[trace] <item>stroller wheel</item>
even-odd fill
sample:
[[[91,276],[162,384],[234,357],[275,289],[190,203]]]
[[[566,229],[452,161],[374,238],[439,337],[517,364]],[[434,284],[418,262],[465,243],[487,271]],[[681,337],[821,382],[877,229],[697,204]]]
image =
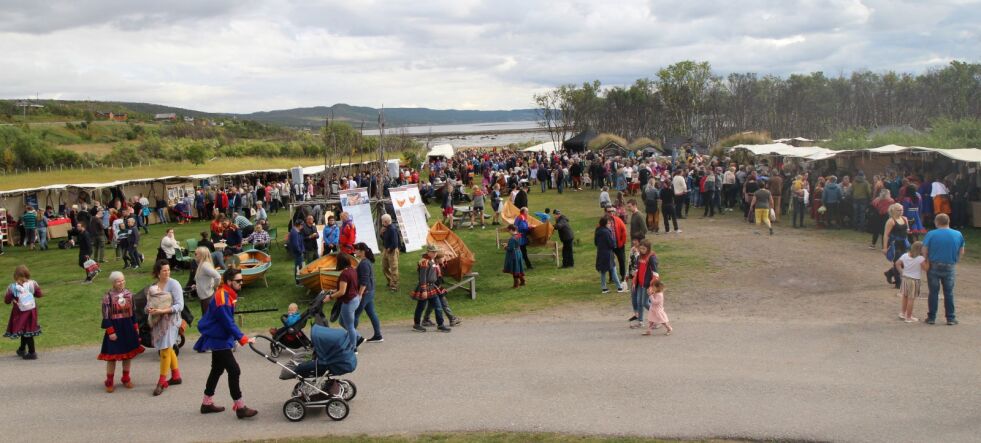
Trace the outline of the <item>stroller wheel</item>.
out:
[[[290,422],[297,422],[304,419],[306,412],[306,407],[303,402],[296,398],[292,398],[284,403],[283,410],[284,415]]]
[[[273,358],[277,358],[280,356],[282,349],[281,345],[280,345],[276,343],[272,343],[270,346],[270,354]]]
[[[350,379],[345,379],[341,381],[343,388],[343,393],[342,398],[346,401],[351,401],[356,397],[357,393],[357,389],[356,385]]]
[[[349,407],[346,401],[339,398],[332,398],[325,404],[325,410],[328,417],[335,421],[340,421],[345,419],[349,413]]]

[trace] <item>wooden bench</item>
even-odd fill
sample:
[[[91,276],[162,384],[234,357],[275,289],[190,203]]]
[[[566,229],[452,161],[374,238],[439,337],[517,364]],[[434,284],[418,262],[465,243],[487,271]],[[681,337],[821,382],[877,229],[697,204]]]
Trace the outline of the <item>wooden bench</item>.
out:
[[[472,300],[476,299],[476,279],[480,274],[477,272],[472,272],[463,276],[465,277],[460,281],[446,288],[447,292],[458,289],[462,288],[469,291]]]

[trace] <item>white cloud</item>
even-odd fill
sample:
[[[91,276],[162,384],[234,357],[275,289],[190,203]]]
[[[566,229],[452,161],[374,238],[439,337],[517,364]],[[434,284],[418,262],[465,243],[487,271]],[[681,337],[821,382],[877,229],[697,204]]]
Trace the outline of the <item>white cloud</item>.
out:
[[[782,75],[819,70],[834,75],[860,69],[918,71],[956,59],[978,62],[981,50],[981,1],[898,2],[887,0],[823,0],[784,2],[770,0],[677,2],[664,0],[624,0],[613,2],[513,0],[364,1],[330,0],[311,2],[296,0],[270,2],[172,0],[168,2],[113,0],[68,1],[0,0],[0,49],[7,60],[0,72],[0,97],[21,97],[39,93],[42,97],[155,102],[211,111],[245,112],[342,102],[371,106],[412,104],[436,108],[500,109],[532,106],[532,94],[556,85],[598,79],[609,85],[631,84],[636,78],[653,76],[658,68],[685,59],[709,61],[720,74],[749,71]]]

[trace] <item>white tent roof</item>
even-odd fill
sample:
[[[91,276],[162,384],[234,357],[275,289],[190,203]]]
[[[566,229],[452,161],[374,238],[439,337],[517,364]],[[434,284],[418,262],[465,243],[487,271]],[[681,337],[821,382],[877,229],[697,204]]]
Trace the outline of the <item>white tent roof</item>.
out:
[[[833,157],[843,151],[836,151],[819,147],[797,147],[782,143],[771,143],[773,144],[753,145],[738,145],[728,149],[741,149],[746,150],[755,155],[774,155],[799,158],[810,160],[821,160]]]
[[[558,150],[560,145],[558,142],[550,141],[536,145],[526,148],[521,151],[526,152],[543,152],[547,154],[551,154]]]
[[[850,151],[854,154],[859,154],[866,152],[877,154],[892,154],[908,152],[911,153],[921,153],[925,154],[930,153],[939,154],[954,160],[970,163],[981,163],[981,149],[972,148],[954,149],[942,149],[923,147],[909,147],[892,144],[866,150],[860,150]]]
[[[444,157],[449,158],[453,156],[455,152],[454,147],[449,144],[442,144],[431,147],[433,148],[427,153],[427,157]]]

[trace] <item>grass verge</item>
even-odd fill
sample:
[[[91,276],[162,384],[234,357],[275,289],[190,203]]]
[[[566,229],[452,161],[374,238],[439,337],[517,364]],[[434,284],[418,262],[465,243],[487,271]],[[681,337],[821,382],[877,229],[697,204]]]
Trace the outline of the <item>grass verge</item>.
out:
[[[465,291],[454,291],[448,296],[454,312],[465,318],[474,316],[503,315],[547,309],[569,303],[589,302],[610,306],[626,304],[626,298],[600,294],[595,264],[595,248],[592,244],[594,227],[600,213],[595,194],[584,192],[559,194],[551,191],[544,196],[536,192],[530,193],[530,204],[533,209],[560,208],[572,221],[578,243],[575,248],[576,268],[559,270],[552,261],[542,258],[532,259],[535,267],[527,276],[528,286],[512,290],[512,278],[502,274],[503,252],[495,247],[494,225],[484,229],[458,229],[457,233],[477,256],[474,270],[480,273],[477,283],[477,300],[471,300]],[[9,279],[13,268],[19,264],[27,264],[46,295],[39,302],[39,320],[44,332],[37,340],[40,348],[98,344],[102,339],[100,304],[102,296],[108,288],[108,274],[114,270],[121,270],[122,261],[113,261],[114,251],[106,250],[108,262],[93,285],[81,285],[83,271],[76,266],[77,250],[28,251],[20,247],[13,247],[0,260],[0,269],[8,271],[0,278]],[[263,287],[261,282],[245,288],[237,309],[279,308],[278,312],[247,315],[245,330],[260,331],[279,324],[279,317],[291,301],[302,305],[308,298],[305,289],[294,286],[288,255],[283,247],[273,247],[271,253],[274,263],[267,275],[269,287]],[[379,258],[375,271],[378,287],[376,304],[385,328],[410,326],[415,303],[407,294],[415,285],[415,268],[420,252],[409,252],[400,258],[401,290],[397,293],[386,291]],[[705,256],[678,243],[660,244],[653,238],[662,268],[662,274],[669,284],[704,274],[710,263]],[[139,271],[126,271],[128,287],[135,293],[152,282],[149,260]],[[150,234],[142,237],[140,249],[150,260],[154,256],[165,226],[150,226]],[[199,237],[197,233],[209,229],[204,221],[174,227],[179,240]],[[270,217],[281,237],[287,234],[287,214],[283,211]],[[1,340],[0,351],[7,352],[15,349],[16,341]],[[183,284],[188,280],[188,271],[177,271],[173,277]],[[192,303],[192,311],[198,316],[199,308]],[[435,216],[439,209],[434,207],[430,212]]]

